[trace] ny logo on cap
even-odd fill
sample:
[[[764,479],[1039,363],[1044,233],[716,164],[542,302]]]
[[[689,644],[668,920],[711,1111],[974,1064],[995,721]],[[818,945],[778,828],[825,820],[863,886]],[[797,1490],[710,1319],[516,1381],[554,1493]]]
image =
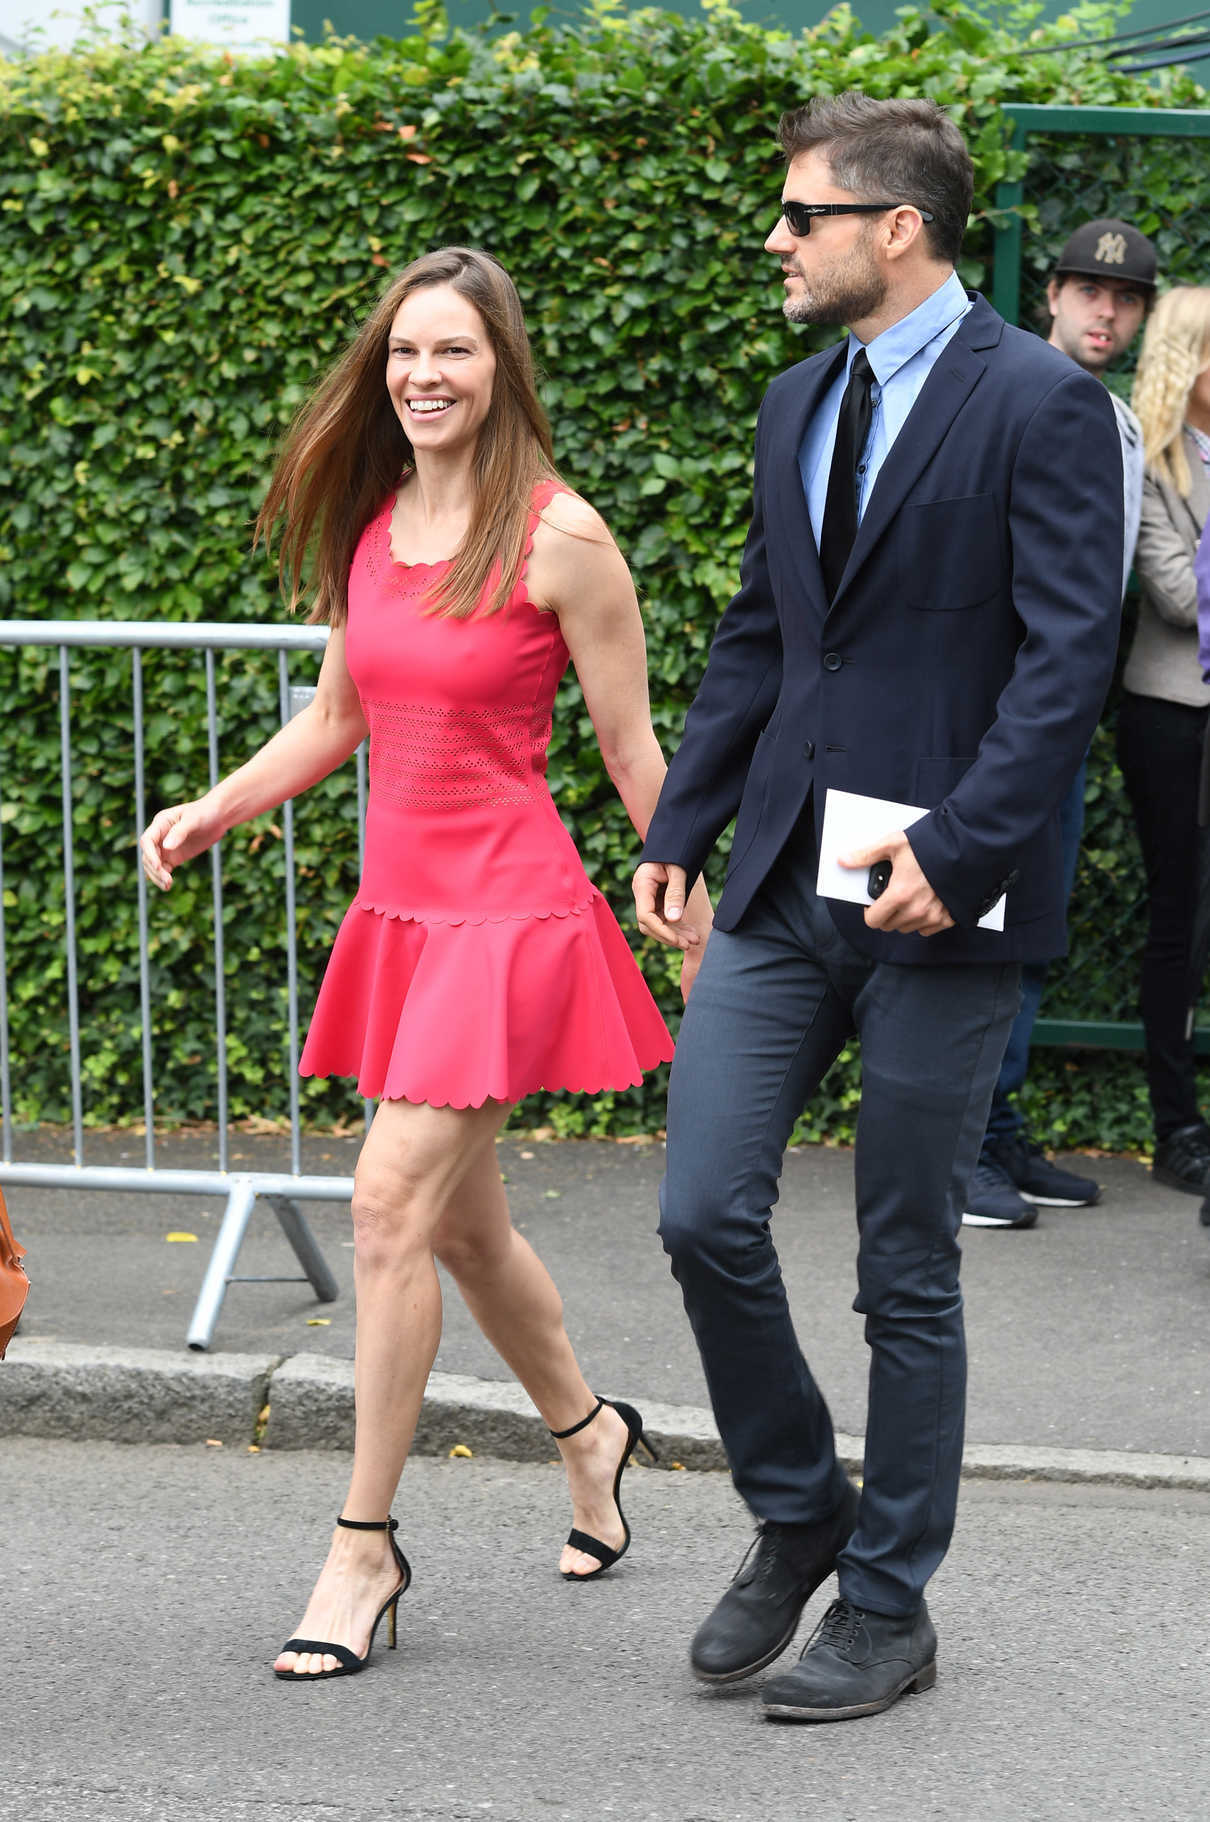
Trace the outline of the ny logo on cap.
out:
[[[1124,236],[1120,233],[1106,232],[1098,240],[1094,256],[1098,263],[1123,264],[1126,258],[1127,248]]]

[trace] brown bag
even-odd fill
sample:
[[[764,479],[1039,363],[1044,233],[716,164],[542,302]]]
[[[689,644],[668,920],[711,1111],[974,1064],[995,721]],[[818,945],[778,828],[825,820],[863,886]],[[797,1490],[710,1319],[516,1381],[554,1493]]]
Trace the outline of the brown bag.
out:
[[[20,1262],[25,1250],[16,1242],[6,1209],[2,1192],[0,1192],[0,1360],[4,1357],[8,1344],[12,1337],[29,1291],[29,1281]]]

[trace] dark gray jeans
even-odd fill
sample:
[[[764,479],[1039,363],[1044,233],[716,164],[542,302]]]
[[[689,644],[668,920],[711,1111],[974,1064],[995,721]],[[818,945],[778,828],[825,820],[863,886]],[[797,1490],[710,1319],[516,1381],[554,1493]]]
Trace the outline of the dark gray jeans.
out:
[[[769,1225],[785,1147],[798,1115],[851,1035],[861,1039],[862,1089],[855,1157],[858,1233],[857,1298],[871,1354],[864,1483],[856,1532],[840,1559],[840,1592],[857,1605],[888,1614],[912,1614],[948,1545],[954,1522],[963,1440],[965,1361],[958,1235],[966,1186],[977,1157],[1003,1051],[1019,1002],[1019,964],[912,966],[872,963],[840,936],[814,890],[815,853],[792,844],[736,932],[714,932],[682,1024],[669,1088],[667,1172],[661,1195],[660,1231],[700,1349],[716,1417],[738,1491],[760,1519],[809,1524],[832,1513],[842,1487],[829,1412],[797,1341]]]

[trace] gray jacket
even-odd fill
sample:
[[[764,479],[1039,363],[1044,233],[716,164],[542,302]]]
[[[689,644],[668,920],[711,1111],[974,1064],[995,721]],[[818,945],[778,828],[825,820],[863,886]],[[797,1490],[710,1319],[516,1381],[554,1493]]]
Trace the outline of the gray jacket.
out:
[[[1134,566],[1141,590],[1137,630],[1123,676],[1124,687],[1132,692],[1199,708],[1210,705],[1210,686],[1203,682],[1198,656],[1197,595],[1193,561],[1200,535],[1210,513],[1210,479],[1193,437],[1185,431],[1184,444],[1193,484],[1188,500],[1148,468],[1144,478],[1141,519]]]

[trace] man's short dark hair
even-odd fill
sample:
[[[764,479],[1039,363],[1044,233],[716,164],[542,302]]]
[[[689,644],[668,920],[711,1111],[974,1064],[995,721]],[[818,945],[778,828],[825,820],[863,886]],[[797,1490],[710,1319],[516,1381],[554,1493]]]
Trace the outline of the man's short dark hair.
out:
[[[972,203],[974,182],[972,161],[959,129],[944,111],[930,100],[901,98],[874,99],[856,90],[836,96],[820,96],[782,116],[777,135],[787,163],[814,149],[824,154],[836,185],[863,199],[903,201],[933,214],[933,222],[924,224],[928,247],[933,257],[957,263]]]

